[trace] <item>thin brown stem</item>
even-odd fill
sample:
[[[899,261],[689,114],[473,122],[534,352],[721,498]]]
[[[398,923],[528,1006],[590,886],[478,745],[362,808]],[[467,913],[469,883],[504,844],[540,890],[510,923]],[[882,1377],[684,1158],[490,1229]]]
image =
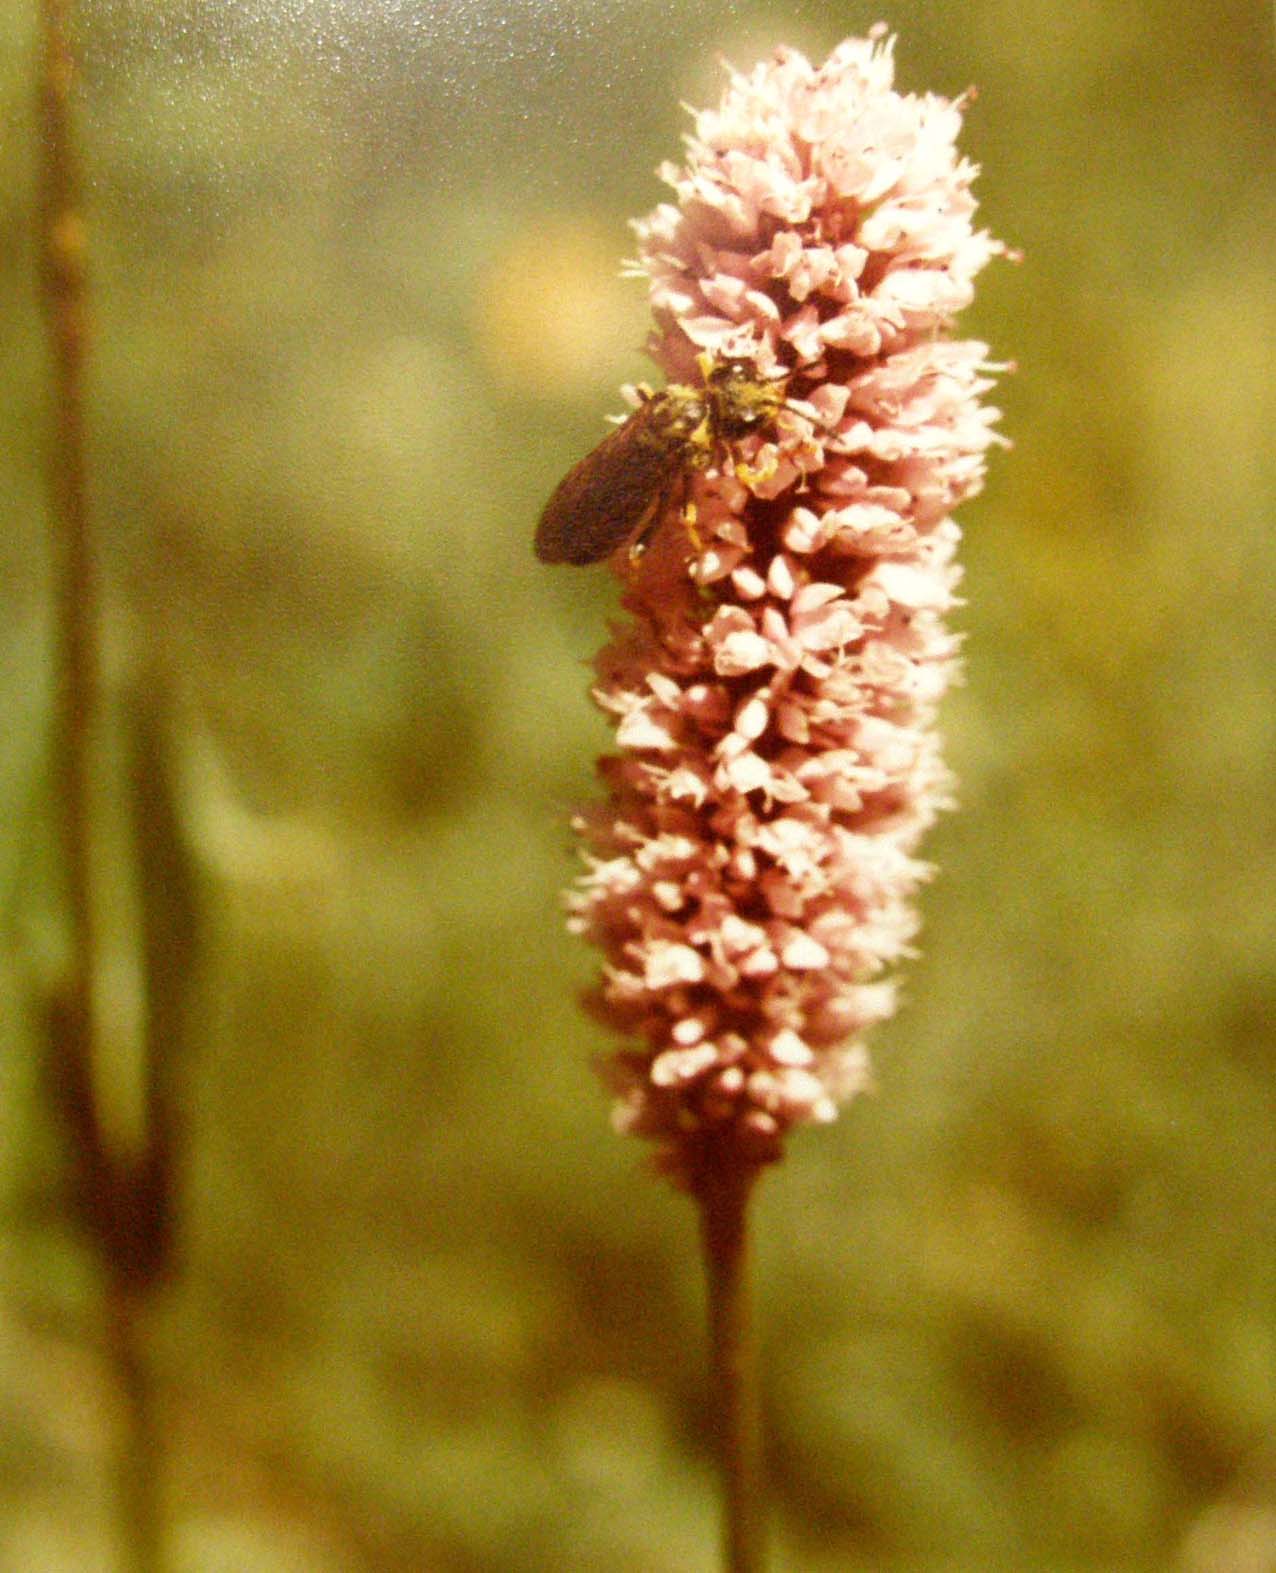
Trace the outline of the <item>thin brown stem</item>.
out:
[[[120,1547],[125,1573],[162,1573],[162,1532],[157,1481],[158,1447],[154,1425],[152,1390],[145,1358],[145,1299],[133,1287],[114,1274],[106,1284],[106,1325],[120,1418],[116,1433],[115,1485]]]
[[[747,1220],[748,1203],[759,1170],[725,1151],[710,1158],[700,1170],[696,1192],[701,1211],[701,1229],[707,1276],[710,1344],[713,1381],[713,1426],[723,1490],[724,1569],[729,1573],[761,1573],[764,1563],[765,1518],[757,1360],[752,1321]]]

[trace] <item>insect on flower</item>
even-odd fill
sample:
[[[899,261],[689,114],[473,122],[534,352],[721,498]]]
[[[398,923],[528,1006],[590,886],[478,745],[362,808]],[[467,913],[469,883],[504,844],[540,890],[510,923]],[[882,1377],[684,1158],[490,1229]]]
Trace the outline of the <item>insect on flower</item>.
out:
[[[534,543],[536,556],[543,562],[583,565],[601,561],[627,540],[639,544],[663,519],[693,470],[706,469],[726,445],[769,426],[785,406],[784,378],[764,379],[750,361],[726,360],[715,364],[708,356],[701,358],[704,385],[670,384],[658,392],[640,389],[641,402],[635,411],[568,472],[551,496],[540,517]]]

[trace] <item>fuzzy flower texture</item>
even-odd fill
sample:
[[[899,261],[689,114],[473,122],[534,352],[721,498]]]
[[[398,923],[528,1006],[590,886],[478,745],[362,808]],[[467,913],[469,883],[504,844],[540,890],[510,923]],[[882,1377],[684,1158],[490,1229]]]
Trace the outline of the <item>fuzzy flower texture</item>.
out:
[[[959,576],[953,506],[979,489],[997,412],[979,404],[990,384],[986,345],[946,338],[953,315],[971,299],[973,277],[1003,246],[972,226],[974,166],[955,152],[962,104],[894,92],[891,43],[879,25],[867,39],[846,40],[818,70],[793,49],[728,82],[720,109],[697,115],[685,165],[660,170],[677,195],[636,226],[656,324],[649,350],[670,380],[697,382],[704,365],[738,360],[761,379],[785,378],[786,407],[769,429],[741,440],[689,483],[690,530],[672,509],[640,558],[618,557],[629,618],[598,657],[595,699],[614,724],[619,752],[599,761],[608,799],[576,817],[587,869],[569,895],[570,925],[605,954],[592,1007],[628,1044],[604,1063],[618,1128],[655,1140],[661,1169],[692,1190],[710,1154],[753,1165],[775,1160],[791,1127],[824,1122],[869,1081],[864,1032],[895,1009],[894,965],[912,952],[915,891],[930,869],[914,855],[920,837],[951,796],[934,715],[955,667],[956,640],[945,624]]]

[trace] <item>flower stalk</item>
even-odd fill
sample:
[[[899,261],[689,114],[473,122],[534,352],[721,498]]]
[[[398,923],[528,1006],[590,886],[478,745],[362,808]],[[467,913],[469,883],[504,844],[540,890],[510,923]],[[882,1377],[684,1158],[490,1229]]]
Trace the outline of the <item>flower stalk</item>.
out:
[[[633,447],[650,470],[654,419],[691,409],[701,385],[707,425],[685,442],[682,482],[663,493],[637,544],[613,554],[626,618],[597,658],[594,698],[614,726],[617,748],[598,764],[606,798],[575,817],[586,870],[569,894],[570,928],[599,947],[604,961],[589,1004],[624,1043],[602,1065],[618,1129],[652,1141],[659,1169],[701,1204],[731,1569],[759,1568],[762,1512],[756,1399],[745,1295],[745,1210],[760,1168],[780,1158],[793,1128],[826,1123],[870,1081],[865,1037],[896,1008],[896,967],[914,953],[917,890],[932,870],[917,854],[922,836],[953,797],[935,716],[956,668],[957,504],[979,491],[998,412],[982,403],[993,370],[984,345],[950,336],[981,267],[1006,248],[973,225],[975,167],[955,149],[964,103],[896,92],[891,41],[880,23],[866,38],[844,41],[819,68],[785,48],[746,75],[731,73],[719,108],[696,114],[684,161],[660,170],[675,196],[635,226],[654,319],[647,349],[672,386],[645,401],[631,426],[554,495],[536,545],[547,560],[586,560],[619,539],[589,478]],[[767,420],[745,420],[742,395],[752,391]],[[725,387],[743,392],[715,418],[715,399]],[[616,487],[632,510],[634,484],[618,473]],[[579,534],[591,552],[568,555]]]
[[[759,1170],[736,1162],[733,1155],[706,1154],[698,1168],[695,1184],[707,1281],[709,1341],[712,1375],[711,1427],[721,1476],[724,1568],[730,1573],[761,1573],[765,1552],[765,1486],[756,1343],[754,1332],[748,1222],[748,1206]]]

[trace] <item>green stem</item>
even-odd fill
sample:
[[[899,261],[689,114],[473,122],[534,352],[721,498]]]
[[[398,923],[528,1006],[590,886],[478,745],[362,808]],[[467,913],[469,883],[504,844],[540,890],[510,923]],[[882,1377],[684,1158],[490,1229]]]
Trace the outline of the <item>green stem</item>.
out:
[[[713,1381],[713,1427],[722,1481],[725,1573],[761,1573],[764,1563],[764,1503],[761,1431],[756,1348],[752,1324],[747,1221],[748,1202],[759,1170],[726,1151],[709,1159],[700,1170],[696,1191],[701,1210],[701,1232],[707,1274],[710,1344]]]
[[[55,756],[72,945],[70,991],[79,1022],[91,1022],[97,939],[92,893],[91,822],[91,741],[97,701],[97,591],[90,537],[86,484],[84,375],[87,349],[86,242],[71,135],[70,104],[75,69],[67,37],[67,0],[42,0],[43,67],[40,86],[41,125],[44,145],[41,265],[43,293],[53,364],[53,428],[49,470],[56,607]]]
[[[132,1285],[113,1222],[121,1216],[131,1178],[123,1154],[114,1151],[103,1118],[103,1044],[94,991],[100,958],[95,881],[93,789],[95,722],[99,706],[99,606],[88,504],[85,373],[89,343],[86,274],[86,238],[72,128],[75,63],[69,39],[70,0],[41,0],[39,103],[42,143],[40,250],[41,289],[51,353],[53,389],[49,471],[55,655],[53,751],[71,953],[58,1005],[55,1055],[61,1056],[61,1081],[77,1090],[80,1169],[96,1225],[104,1276],[104,1334],[120,1405],[115,1478],[121,1565],[130,1573],[159,1573],[161,1564],[154,1439],[140,1322],[144,1289]]]

